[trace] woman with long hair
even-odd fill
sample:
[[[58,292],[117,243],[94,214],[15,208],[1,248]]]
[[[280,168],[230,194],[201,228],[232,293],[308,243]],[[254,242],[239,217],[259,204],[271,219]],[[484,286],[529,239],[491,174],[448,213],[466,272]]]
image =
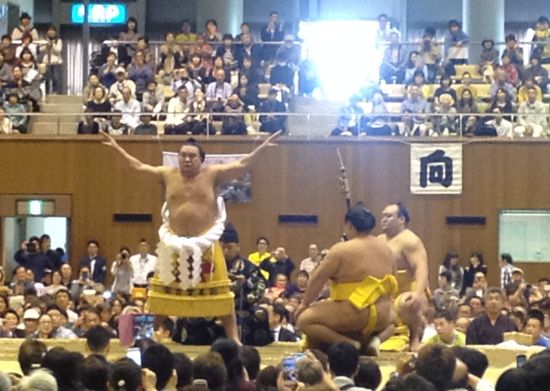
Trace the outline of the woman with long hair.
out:
[[[472,252],[470,256],[469,265],[464,272],[463,286],[461,291],[461,295],[465,294],[466,289],[473,286],[475,274],[480,272],[487,275],[487,267],[484,263],[483,255],[479,252]]]
[[[452,277],[450,283],[453,288],[460,292],[462,289],[463,284],[464,272],[463,268],[459,264],[459,258],[457,253],[453,252],[448,252],[441,266],[440,266],[438,274],[440,274],[445,271],[448,271]]]

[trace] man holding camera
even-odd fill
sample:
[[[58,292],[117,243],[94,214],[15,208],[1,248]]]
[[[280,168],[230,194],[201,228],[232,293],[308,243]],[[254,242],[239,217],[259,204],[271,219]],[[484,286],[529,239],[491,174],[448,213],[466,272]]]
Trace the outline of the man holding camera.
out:
[[[20,249],[16,253],[14,256],[15,261],[20,265],[33,271],[35,282],[41,282],[45,274],[46,270],[57,270],[61,264],[57,256],[50,248],[51,241],[49,235],[43,235],[40,239],[38,237],[34,236],[23,242]]]

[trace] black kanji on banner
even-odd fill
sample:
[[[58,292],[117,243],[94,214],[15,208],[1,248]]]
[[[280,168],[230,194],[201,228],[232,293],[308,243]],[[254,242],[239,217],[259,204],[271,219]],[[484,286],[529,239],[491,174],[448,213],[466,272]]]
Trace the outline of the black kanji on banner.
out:
[[[420,171],[420,186],[425,188],[430,184],[440,184],[446,188],[450,187],[453,182],[453,159],[445,155],[445,151],[439,149],[420,159],[421,168]]]

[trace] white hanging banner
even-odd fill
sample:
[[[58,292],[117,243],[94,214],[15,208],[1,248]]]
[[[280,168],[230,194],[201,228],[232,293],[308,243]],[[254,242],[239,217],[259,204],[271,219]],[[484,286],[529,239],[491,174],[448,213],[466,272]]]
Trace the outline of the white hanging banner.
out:
[[[412,194],[462,194],[462,144],[411,144],[410,153],[410,172],[411,178],[410,185]]]

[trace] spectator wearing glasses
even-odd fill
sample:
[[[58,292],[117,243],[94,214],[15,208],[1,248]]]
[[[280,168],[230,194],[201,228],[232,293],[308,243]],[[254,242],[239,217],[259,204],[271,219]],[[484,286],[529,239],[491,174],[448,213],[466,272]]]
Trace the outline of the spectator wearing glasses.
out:
[[[476,272],[474,278],[473,282],[472,287],[466,289],[465,294],[467,300],[473,297],[477,297],[482,298],[484,297],[488,286],[485,274],[482,272]]]

